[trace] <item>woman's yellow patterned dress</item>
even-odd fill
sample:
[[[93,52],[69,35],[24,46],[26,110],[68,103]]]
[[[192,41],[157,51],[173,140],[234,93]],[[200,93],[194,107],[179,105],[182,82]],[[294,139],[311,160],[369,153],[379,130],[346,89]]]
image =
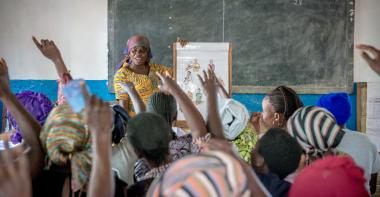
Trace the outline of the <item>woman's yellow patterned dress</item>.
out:
[[[124,63],[120,69],[115,73],[114,80],[114,87],[117,100],[126,100],[128,103],[128,112],[131,116],[135,115],[131,99],[130,99],[128,94],[123,92],[120,84],[123,83],[131,82],[134,84],[135,88],[144,102],[146,103],[149,97],[155,92],[159,91],[158,84],[159,80],[155,73],[158,72],[164,74],[167,70],[172,75],[172,69],[163,65],[159,64],[150,63],[150,70],[148,75],[140,74],[134,72],[128,68],[128,64]]]

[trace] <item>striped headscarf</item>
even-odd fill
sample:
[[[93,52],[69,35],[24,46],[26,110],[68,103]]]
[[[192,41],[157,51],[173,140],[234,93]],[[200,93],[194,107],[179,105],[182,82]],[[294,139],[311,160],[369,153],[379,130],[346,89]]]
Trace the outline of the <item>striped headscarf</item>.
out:
[[[325,109],[323,108],[313,106],[309,106],[298,109],[289,119],[287,123],[287,129],[290,135],[296,138],[297,141],[308,155],[317,158],[323,156],[324,153],[335,148],[340,142],[344,134],[344,133],[336,123],[336,121],[333,115]]]
[[[43,148],[47,155],[48,167],[49,168],[51,164],[55,164],[59,166],[71,165],[71,188],[73,192],[84,191],[86,185],[89,179],[91,168],[91,138],[90,133],[86,127],[82,115],[74,113],[67,104],[62,104],[53,109],[49,115],[43,128],[40,137]]]
[[[147,196],[250,196],[251,192],[249,188],[249,184],[248,179],[241,164],[235,159],[226,153],[218,151],[208,151],[196,156],[194,155],[186,157],[176,162],[159,178],[152,183]]]

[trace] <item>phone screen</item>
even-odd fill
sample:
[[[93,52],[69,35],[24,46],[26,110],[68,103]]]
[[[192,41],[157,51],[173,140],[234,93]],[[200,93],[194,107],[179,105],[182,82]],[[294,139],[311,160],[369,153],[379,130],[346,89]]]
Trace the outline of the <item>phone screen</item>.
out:
[[[73,80],[71,81],[63,87],[62,91],[64,96],[74,112],[77,113],[81,112],[85,107],[85,99],[82,93],[80,84],[81,80]],[[88,89],[87,85],[86,87],[85,85],[86,89]]]

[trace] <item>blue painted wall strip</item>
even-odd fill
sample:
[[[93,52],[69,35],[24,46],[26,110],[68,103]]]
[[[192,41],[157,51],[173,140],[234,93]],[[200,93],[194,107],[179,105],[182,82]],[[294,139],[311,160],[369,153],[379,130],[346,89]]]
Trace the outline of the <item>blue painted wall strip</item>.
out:
[[[11,87],[13,92],[15,93],[27,90],[29,90],[43,93],[49,97],[53,101],[57,100],[57,80],[11,80]],[[262,111],[261,102],[265,95],[263,94],[233,94],[233,98],[241,102],[247,107],[250,112],[258,111]],[[108,92],[107,84],[107,80],[86,80],[91,92],[97,95],[101,98],[107,101],[111,101],[115,99],[114,95]],[[356,87],[355,90],[350,96],[352,104],[352,115],[346,126],[350,129],[356,130]],[[302,100],[306,106],[310,105],[314,105],[321,95],[319,94],[304,94],[300,96]]]

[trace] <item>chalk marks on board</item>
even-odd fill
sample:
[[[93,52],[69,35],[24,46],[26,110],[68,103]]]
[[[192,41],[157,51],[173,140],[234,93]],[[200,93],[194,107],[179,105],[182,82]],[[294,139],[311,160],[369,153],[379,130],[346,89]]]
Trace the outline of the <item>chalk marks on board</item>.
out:
[[[297,6],[302,6],[303,0],[294,0],[294,5]]]

